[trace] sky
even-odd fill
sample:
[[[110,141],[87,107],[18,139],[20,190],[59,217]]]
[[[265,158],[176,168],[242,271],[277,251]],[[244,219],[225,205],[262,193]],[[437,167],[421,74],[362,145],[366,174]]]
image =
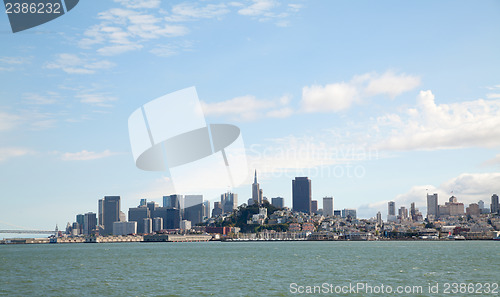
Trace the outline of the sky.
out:
[[[195,85],[207,122],[232,124],[239,127],[246,148],[249,172],[246,182],[235,188],[211,189],[201,193],[206,200],[217,201],[222,193],[230,189],[238,194],[240,205],[250,198],[254,169],[265,197],[284,197],[286,206],[292,207],[291,180],[296,176],[308,176],[312,181],[312,195],[322,208],[322,197],[333,196],[335,209],[357,208],[359,217],[371,218],[380,210],[385,220],[388,201],[395,200],[397,208],[414,203],[426,215],[426,193],[438,193],[441,205],[453,194],[466,205],[483,200],[488,207],[493,193],[500,193],[500,21],[500,3],[496,1],[292,1],[252,0],[229,2],[203,1],[115,0],[111,1],[82,1],[68,13],[50,22],[22,32],[12,33],[6,15],[0,18],[0,229],[24,228],[49,230],[75,220],[76,213],[97,212],[97,200],[107,195],[120,195],[122,212],[138,205],[141,197],[161,203],[161,196],[174,193],[169,172],[147,172],[135,167],[128,132],[128,117],[145,103],[169,93]]]

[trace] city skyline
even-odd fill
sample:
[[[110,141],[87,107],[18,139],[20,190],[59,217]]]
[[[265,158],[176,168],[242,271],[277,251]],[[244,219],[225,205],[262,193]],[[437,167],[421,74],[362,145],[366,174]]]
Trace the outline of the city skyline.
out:
[[[356,208],[358,217],[371,218],[379,211],[386,218],[388,200],[409,208],[412,201],[425,214],[427,206],[426,193],[435,193],[444,198],[451,192],[466,205],[489,200],[492,194],[500,192],[500,82],[498,78],[500,41],[492,37],[500,34],[496,21],[500,4],[496,1],[469,2],[463,1],[421,1],[413,3],[357,3],[330,1],[293,1],[245,0],[232,2],[202,1],[193,2],[148,0],[103,2],[98,5],[82,1],[67,15],[23,32],[11,34],[7,16],[0,18],[3,46],[0,50],[0,76],[3,80],[0,95],[0,175],[2,182],[0,228],[20,227],[49,229],[75,219],[70,214],[96,212],[95,199],[110,195],[120,195],[122,209],[135,208],[138,199],[146,198],[160,202],[163,196],[174,194],[169,172],[144,172],[135,167],[126,123],[131,113],[156,98],[195,85],[208,124],[225,123],[239,127],[246,147],[249,171],[246,182],[237,188],[213,189],[209,181],[199,185],[207,188],[201,194],[212,203],[229,190],[238,195],[239,203],[249,200],[255,167],[259,172],[258,183],[267,198],[282,197],[285,205],[292,205],[291,178],[307,175],[313,182],[312,198],[322,207],[323,197],[335,197],[335,209]],[[19,203],[25,205],[21,214],[9,211]]]

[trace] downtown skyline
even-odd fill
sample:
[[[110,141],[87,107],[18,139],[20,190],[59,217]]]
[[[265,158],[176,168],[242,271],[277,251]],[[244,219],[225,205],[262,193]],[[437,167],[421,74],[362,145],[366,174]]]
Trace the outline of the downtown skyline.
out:
[[[408,207],[412,201],[426,214],[426,194],[437,193],[442,203],[452,194],[466,204],[489,200],[492,194],[500,192],[500,83],[498,75],[500,42],[494,36],[500,35],[500,28],[496,25],[500,4],[494,1],[475,3],[460,1],[401,3],[396,2],[355,4],[334,1],[286,2],[261,0],[232,2],[203,1],[195,2],[145,0],[137,1],[117,0],[95,5],[84,1],[63,17],[23,33],[12,34],[6,16],[0,18],[2,46],[0,53],[0,178],[2,182],[0,229],[10,229],[8,224],[30,228],[50,229],[74,220],[73,214],[96,210],[95,201],[107,195],[120,195],[123,209],[135,207],[139,199],[160,201],[162,196],[175,194],[167,172],[146,172],[135,168],[127,132],[127,119],[134,110],[157,97],[191,86],[196,86],[208,123],[229,123],[240,127],[247,152],[249,171],[246,183],[233,189],[208,189],[202,193],[177,193],[182,195],[203,194],[206,200],[215,201],[228,190],[238,194],[240,204],[252,196],[253,172],[258,171],[260,188],[266,198],[283,197],[286,206],[292,206],[292,188],[290,180],[297,176],[308,176],[312,181],[312,199],[321,202],[323,197],[334,197],[336,209],[357,208],[359,217],[370,218],[380,210],[385,218],[388,200]],[[20,203],[23,211],[12,212]]]

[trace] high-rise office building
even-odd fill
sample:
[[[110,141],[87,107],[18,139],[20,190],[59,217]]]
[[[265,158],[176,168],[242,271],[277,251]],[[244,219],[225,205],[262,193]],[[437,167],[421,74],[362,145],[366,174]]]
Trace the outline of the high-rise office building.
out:
[[[500,210],[499,199],[498,195],[494,194],[493,194],[491,198],[491,203],[490,210],[491,208],[491,213],[496,213],[496,214],[500,213]]]
[[[311,201],[312,193],[311,180],[306,177],[296,177],[292,182],[292,191],[293,211],[307,213],[311,213]]]
[[[86,235],[90,235],[96,230],[97,222],[97,218],[96,213],[91,212],[84,214],[83,234]]]
[[[130,208],[129,207],[128,215],[129,221],[133,221],[137,222],[137,229],[138,233],[143,233],[144,227],[144,219],[146,218],[150,218],[151,216],[149,208],[145,206],[140,206],[142,207]]]
[[[481,212],[482,212],[484,208],[484,204],[485,205],[483,200],[479,200],[478,205],[479,208]]]
[[[427,194],[427,215],[428,219],[429,217],[430,216],[434,218],[438,218],[439,216],[438,196],[438,195],[439,194],[435,193],[431,195]]]
[[[398,213],[400,220],[403,221],[408,219],[408,209],[407,211],[406,207],[402,206],[399,210]]]
[[[393,201],[389,201],[388,204],[388,216],[394,216],[396,215],[396,211],[395,202]]]
[[[156,232],[163,230],[163,218],[161,217],[155,217],[153,220],[153,231]]]
[[[185,195],[184,200],[184,212],[183,219],[191,221],[192,225],[195,225],[202,222],[203,216],[203,195]]]
[[[180,210],[175,208],[169,208],[170,209],[167,209],[166,221],[164,218],[164,223],[165,229],[179,229],[180,227],[181,216],[180,215]]]
[[[84,230],[83,232],[84,226],[84,214],[78,214],[76,217],[76,221],[78,224],[79,229],[78,234],[83,234]]]
[[[257,181],[257,174],[255,169],[254,182],[252,185],[252,200],[256,202],[260,205],[263,201],[262,196],[262,191],[258,182]]]
[[[210,203],[211,202],[207,200],[203,202],[203,217],[210,218],[211,216],[210,209],[211,211]]]
[[[381,227],[383,223],[382,219],[382,215],[380,211],[379,211],[376,216],[377,225],[380,227],[380,225]]]
[[[276,207],[279,208],[283,208],[284,206],[284,198],[280,197],[274,197],[276,198],[271,198],[271,204]]]
[[[325,217],[328,216],[333,216],[334,214],[334,198],[332,197],[324,197],[323,200],[323,214]]]
[[[316,200],[311,200],[311,213],[312,213],[316,214],[318,210],[318,201]]]
[[[103,235],[113,235],[113,223],[119,221],[120,221],[120,196],[105,196],[102,205],[103,221],[102,219],[103,225]]]
[[[183,196],[182,195],[172,194],[174,195],[164,196],[163,197],[163,207],[181,209],[182,207]]]
[[[98,202],[98,224],[99,226],[103,226],[103,207],[104,199],[99,199]]]
[[[144,228],[143,232],[144,234],[148,234],[152,233],[153,229],[153,225],[152,220],[151,218],[144,218],[143,221]]]
[[[356,209],[348,209],[346,208],[342,210],[342,217],[344,218],[348,218],[348,217],[352,219],[356,219],[357,217],[357,213]]]
[[[221,195],[221,204],[223,212],[224,213],[232,213],[234,209],[238,208],[237,207],[238,199],[238,195],[234,193],[230,192],[228,192]]]
[[[147,204],[147,199],[146,198],[142,198],[140,201],[140,203],[139,207],[142,206],[146,206]]]

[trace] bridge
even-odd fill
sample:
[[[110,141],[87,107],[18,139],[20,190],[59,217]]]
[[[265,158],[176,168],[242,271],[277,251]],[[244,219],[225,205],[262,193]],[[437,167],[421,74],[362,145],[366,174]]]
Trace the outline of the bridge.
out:
[[[55,234],[56,231],[37,230],[0,230],[0,234],[4,234],[8,233],[13,234],[11,233],[18,234]]]

